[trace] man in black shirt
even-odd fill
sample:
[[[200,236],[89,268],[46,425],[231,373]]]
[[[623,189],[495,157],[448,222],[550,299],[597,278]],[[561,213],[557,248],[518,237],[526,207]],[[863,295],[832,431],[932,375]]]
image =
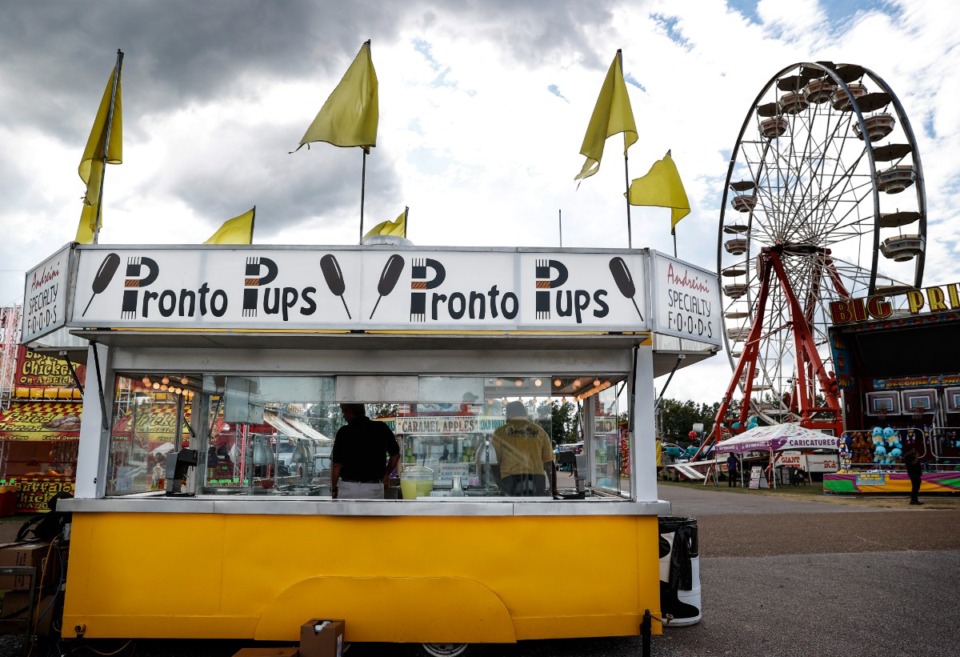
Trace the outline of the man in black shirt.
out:
[[[336,434],[331,456],[332,465],[331,472],[332,495],[334,499],[383,499],[390,475],[399,463],[400,451],[395,435],[385,423],[371,420],[366,416],[363,404],[340,404],[346,423]]]

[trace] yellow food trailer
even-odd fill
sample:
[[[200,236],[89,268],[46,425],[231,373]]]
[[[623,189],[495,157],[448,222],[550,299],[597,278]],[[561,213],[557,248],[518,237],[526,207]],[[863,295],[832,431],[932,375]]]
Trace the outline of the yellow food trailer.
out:
[[[552,638],[638,635],[645,611],[660,615],[658,520],[670,507],[656,496],[653,378],[713,354],[721,343],[716,275],[654,251],[514,248],[420,248],[398,240],[378,245],[279,247],[69,245],[27,276],[27,295],[47,300],[25,308],[24,342],[61,327],[89,341],[75,496],[57,507],[72,513],[62,635],[66,638],[214,638],[297,641],[302,623],[311,618],[344,619],[347,642],[422,642],[432,654],[458,654],[465,644]],[[401,445],[401,466],[384,500],[339,500],[330,496],[330,445],[341,422],[340,403],[358,403],[392,427]],[[490,438],[513,400],[550,434],[585,444],[573,473],[562,472],[555,496],[503,496]],[[138,416],[169,415],[167,439],[137,440]],[[405,474],[428,482],[412,500]]]

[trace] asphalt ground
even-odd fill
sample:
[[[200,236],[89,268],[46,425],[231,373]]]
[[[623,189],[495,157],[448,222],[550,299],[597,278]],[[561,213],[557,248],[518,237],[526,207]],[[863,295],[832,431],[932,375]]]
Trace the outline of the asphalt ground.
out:
[[[960,645],[955,628],[960,627],[960,497],[926,497],[924,506],[909,506],[904,496],[822,496],[811,490],[804,495],[662,483],[659,496],[672,502],[672,515],[696,519],[699,533],[703,620],[695,626],[668,628],[653,638],[651,654],[656,657],[733,656],[793,657],[806,656],[875,657],[879,654],[940,657],[960,654]],[[613,657],[641,655],[641,639],[629,638],[529,641],[513,645],[477,646],[476,654],[491,657]],[[240,648],[256,644],[236,642],[139,641],[129,645],[105,642],[90,646],[103,653],[149,657],[230,657]],[[347,654],[353,657],[387,657],[417,654],[415,647],[390,644],[348,644]],[[32,655],[97,654],[73,644],[37,646]],[[0,638],[0,657],[19,655],[19,643],[10,636]],[[573,563],[580,546],[565,543],[563,561]],[[8,532],[0,524],[0,540]]]

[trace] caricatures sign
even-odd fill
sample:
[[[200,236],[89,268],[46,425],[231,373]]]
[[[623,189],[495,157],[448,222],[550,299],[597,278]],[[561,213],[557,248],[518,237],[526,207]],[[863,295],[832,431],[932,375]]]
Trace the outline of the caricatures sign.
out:
[[[648,252],[555,252],[512,249],[429,250],[406,247],[268,248],[152,247],[100,247],[80,247],[70,326],[223,329],[466,331],[488,330],[562,332],[576,331],[641,332],[670,323],[672,316],[655,317],[649,296]],[[696,295],[697,321],[712,322],[719,309],[710,295],[716,290],[716,277],[669,259],[669,263],[699,281],[687,296]],[[684,335],[704,342],[719,338],[719,324]],[[673,277],[672,289],[683,288],[682,278]]]
[[[70,259],[72,252],[72,245],[68,244],[26,274],[20,343],[26,344],[53,332],[67,324],[67,301],[69,294]]]
[[[721,346],[722,334],[721,308],[718,279],[715,274],[655,252],[653,259],[654,315],[656,319],[654,330],[659,333]]]

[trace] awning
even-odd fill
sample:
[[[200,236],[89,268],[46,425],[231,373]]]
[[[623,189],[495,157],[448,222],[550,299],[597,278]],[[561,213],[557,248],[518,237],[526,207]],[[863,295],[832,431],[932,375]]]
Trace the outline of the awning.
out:
[[[78,440],[82,411],[82,404],[78,402],[26,402],[12,404],[8,410],[0,414],[0,439],[14,441],[39,441]]]
[[[823,433],[819,431],[803,427],[796,423],[786,423],[769,426],[755,427],[735,437],[716,443],[715,451],[719,453],[741,453],[753,451],[767,451],[823,449],[838,450],[838,438]]]
[[[322,443],[332,443],[333,439],[326,436],[315,429],[301,419],[290,418],[289,423],[310,438]]]
[[[286,436],[297,439],[305,439],[306,437],[299,431],[286,422],[277,415],[273,413],[266,412],[263,417],[265,422],[275,428]]]

